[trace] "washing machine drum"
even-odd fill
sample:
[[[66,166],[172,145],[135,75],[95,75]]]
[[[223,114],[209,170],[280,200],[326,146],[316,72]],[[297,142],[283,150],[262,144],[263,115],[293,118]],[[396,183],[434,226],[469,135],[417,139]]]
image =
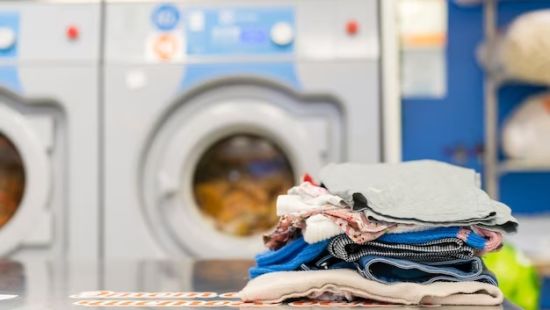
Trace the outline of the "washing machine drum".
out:
[[[0,133],[0,230],[14,216],[22,200],[25,187],[25,171],[21,155],[13,143],[4,135]]]
[[[31,233],[30,227],[35,227],[37,222],[44,213],[44,209],[47,205],[52,184],[50,171],[51,165],[47,150],[37,131],[36,123],[47,124],[46,118],[36,115],[27,115],[22,113],[15,107],[21,105],[20,98],[0,93],[0,256],[9,254],[22,245]]]
[[[276,224],[277,218],[274,209],[277,196],[284,193],[293,185],[295,178],[294,172],[287,156],[277,145],[264,137],[247,134],[234,134],[216,142],[203,153],[196,166],[193,176],[193,193],[198,207],[201,212],[219,231],[241,237],[245,237],[264,232]]]
[[[264,88],[251,85],[230,85],[213,89],[179,102],[177,111],[171,111],[152,138],[144,159],[144,169],[142,186],[145,214],[155,235],[166,248],[176,255],[184,253],[203,258],[252,257],[264,248],[260,236],[275,226],[277,222],[275,206],[277,196],[286,192],[306,172],[315,173],[325,162],[340,160],[342,145],[341,113],[333,102],[325,101],[312,102],[272,88]]]

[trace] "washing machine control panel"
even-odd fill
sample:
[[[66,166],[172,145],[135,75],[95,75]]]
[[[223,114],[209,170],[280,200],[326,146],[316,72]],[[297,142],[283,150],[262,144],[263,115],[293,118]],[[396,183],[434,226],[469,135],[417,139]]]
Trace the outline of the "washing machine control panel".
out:
[[[292,53],[294,48],[293,42],[294,24],[294,13],[292,7],[278,7],[269,8],[256,7],[214,8],[187,8],[184,13],[183,27],[186,45],[185,52],[188,56],[197,55],[267,55],[276,55]]]
[[[12,0],[14,1],[0,1],[0,62],[11,61],[20,63],[29,62],[77,62],[98,61],[100,53],[100,1],[72,2],[24,2]]]
[[[379,58],[378,0],[331,0],[323,1],[315,0],[287,1],[258,0],[244,2],[238,5],[229,3],[222,5],[218,2],[198,1],[162,3],[131,3],[120,1],[107,2],[106,51],[107,62],[184,62],[198,59],[202,61],[213,59],[243,57],[256,57],[316,59],[366,58],[375,59]]]

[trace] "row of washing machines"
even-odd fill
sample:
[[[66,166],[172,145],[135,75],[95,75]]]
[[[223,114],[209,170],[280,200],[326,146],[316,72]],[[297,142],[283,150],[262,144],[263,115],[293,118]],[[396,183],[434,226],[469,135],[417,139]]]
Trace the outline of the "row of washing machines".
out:
[[[18,259],[39,258],[98,259],[200,257],[249,257],[262,248],[260,235],[276,223],[273,208],[274,199],[309,171],[313,175],[328,161],[378,162],[382,159],[382,122],[379,0],[292,0],[186,1],[167,3],[144,1],[7,1],[0,2],[0,255]]]

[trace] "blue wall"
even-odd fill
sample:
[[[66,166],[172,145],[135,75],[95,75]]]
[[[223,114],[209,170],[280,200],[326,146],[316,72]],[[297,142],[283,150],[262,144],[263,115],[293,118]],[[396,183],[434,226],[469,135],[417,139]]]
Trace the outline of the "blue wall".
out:
[[[406,99],[402,100],[403,114],[403,159],[408,160],[427,158],[436,159],[462,165],[482,171],[482,164],[480,151],[483,147],[484,138],[483,73],[478,64],[475,53],[477,48],[483,39],[483,14],[481,6],[463,7],[449,3],[448,45],[446,54],[447,62],[447,97],[440,99]],[[509,205],[515,213],[532,214],[543,212],[550,212],[550,192],[548,188],[550,181],[550,173],[513,173],[501,177],[501,200]],[[544,88],[517,84],[503,86],[499,91],[500,123],[525,97],[544,90]],[[519,0],[499,2],[499,25],[506,25],[517,15],[530,10],[542,8],[550,8],[550,0]],[[457,150],[462,150],[465,157],[456,157]]]

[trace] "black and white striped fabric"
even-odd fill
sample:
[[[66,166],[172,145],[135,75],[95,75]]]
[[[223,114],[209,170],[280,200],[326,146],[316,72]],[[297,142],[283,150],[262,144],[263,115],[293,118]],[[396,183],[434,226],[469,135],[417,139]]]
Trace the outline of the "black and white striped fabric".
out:
[[[445,238],[433,241],[411,245],[412,244],[403,244],[385,243],[374,241],[368,242],[364,244],[357,244],[346,235],[342,234],[332,239],[328,246],[328,251],[334,256],[348,262],[353,262],[358,260],[362,257],[368,255],[397,258],[419,262],[423,262],[427,263],[432,262],[448,261],[452,259],[469,259],[475,256],[475,251],[472,247],[468,246],[461,240],[457,238]]]

